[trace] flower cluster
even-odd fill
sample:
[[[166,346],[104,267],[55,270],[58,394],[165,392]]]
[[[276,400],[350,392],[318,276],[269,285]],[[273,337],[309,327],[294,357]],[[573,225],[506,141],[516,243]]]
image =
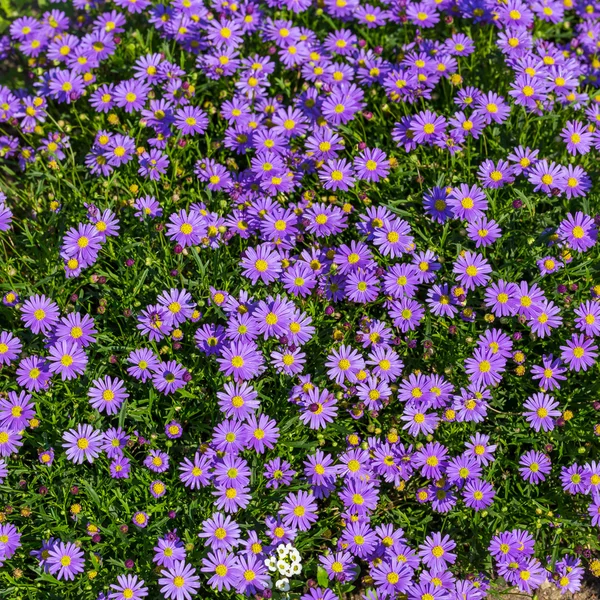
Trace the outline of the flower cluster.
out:
[[[300,575],[302,571],[302,565],[300,553],[290,542],[286,544],[281,544],[275,548],[275,552],[268,557],[265,561],[265,565],[271,573],[278,577],[275,582],[275,588],[282,592],[288,592],[290,589],[290,579]]]
[[[161,595],[170,600],[233,595],[331,600],[356,591],[366,600],[481,600],[495,589],[497,577],[530,595],[548,580],[562,593],[580,591],[586,570],[600,574],[600,458],[597,447],[600,315],[598,166],[600,110],[600,7],[577,0],[321,0],[214,1],[52,0],[50,8],[25,7],[0,38],[0,59],[9,74],[0,88],[0,287],[0,578],[7,595],[21,596],[44,584],[60,597],[135,600]]]

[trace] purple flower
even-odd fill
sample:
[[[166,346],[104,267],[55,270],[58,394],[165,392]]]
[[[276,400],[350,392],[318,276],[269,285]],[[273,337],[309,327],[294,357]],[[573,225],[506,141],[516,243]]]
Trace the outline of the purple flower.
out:
[[[59,580],[67,579],[72,581],[79,573],[83,572],[85,561],[84,554],[81,549],[71,542],[66,543],[62,542],[55,542],[52,548],[48,550],[48,554],[47,563],[49,572]]]
[[[162,576],[158,581],[161,593],[169,600],[189,600],[196,595],[200,585],[199,578],[196,574],[196,569],[183,561],[176,561],[173,566],[162,571]]]
[[[489,274],[493,271],[488,262],[481,254],[465,251],[463,255],[459,256],[453,268],[453,272],[457,274],[459,282],[467,291],[486,284],[490,279]]]
[[[419,555],[424,565],[436,572],[443,571],[447,568],[448,564],[453,564],[456,560],[456,554],[451,551],[456,547],[456,543],[447,535],[443,536],[439,531],[430,535],[425,539],[424,543],[419,546]]]
[[[286,525],[300,529],[302,531],[308,531],[312,525],[318,518],[316,513],[317,509],[317,505],[313,497],[305,492],[300,491],[296,493],[290,493],[280,507],[279,513]]]
[[[228,554],[227,551],[221,549],[210,553],[202,560],[202,565],[201,572],[206,573],[211,575],[207,582],[212,588],[221,591],[224,589],[228,591],[234,586],[242,575],[239,566],[239,562],[236,556],[232,554]]]
[[[523,414],[531,427],[537,431],[541,429],[545,431],[550,431],[554,429],[554,419],[561,415],[560,411],[555,409],[560,405],[550,396],[543,393],[537,393],[527,399],[523,406],[526,410]]]
[[[139,511],[133,514],[132,521],[138,528],[145,528],[149,522],[149,518],[148,514],[142,511]]]
[[[85,460],[92,463],[94,459],[98,457],[101,451],[101,446],[103,434],[88,424],[79,424],[76,429],[71,429],[63,433],[63,440],[66,442],[62,445],[66,450],[67,458],[76,464],[80,464]]]
[[[27,299],[21,308],[22,316],[22,320],[28,328],[29,328],[35,333],[48,333],[58,321],[59,311],[57,304],[51,300],[42,295],[36,295]]]
[[[31,400],[31,395],[23,391],[18,394],[13,391],[8,391],[8,399],[0,399],[0,423],[4,426],[14,429],[16,431],[20,431],[26,427],[29,420],[36,415],[35,405]]]
[[[148,595],[148,588],[144,586],[144,581],[140,579],[135,575],[121,575],[117,577],[117,584],[111,584],[109,588],[116,590],[109,595],[109,599],[120,600],[140,600]]]
[[[570,247],[579,252],[585,252],[595,245],[598,237],[598,230],[593,218],[581,212],[577,212],[574,216],[570,212],[566,219],[561,222],[557,232],[560,240],[568,243]]]
[[[186,375],[188,374],[187,370],[175,361],[173,360],[167,362],[158,364],[154,369],[152,377],[152,383],[156,389],[166,395],[170,394],[185,386],[187,382]]]
[[[260,279],[267,285],[276,279],[281,271],[281,265],[279,255],[272,250],[270,246],[265,243],[254,248],[248,248],[242,258],[241,264],[243,275],[251,280],[253,286]]]
[[[116,414],[124,400],[126,400],[129,396],[122,380],[106,376],[102,379],[97,379],[92,382],[92,386],[88,392],[88,396],[90,399],[90,404],[100,412],[105,412],[110,415]]]
[[[586,339],[584,335],[573,334],[572,338],[566,341],[566,345],[559,347],[562,351],[561,358],[567,365],[570,370],[578,372],[581,370],[585,371],[595,364],[598,353],[598,348],[591,339]]]
[[[533,484],[537,484],[545,480],[545,476],[551,472],[551,462],[549,458],[540,452],[532,450],[527,452],[520,457],[519,464],[520,466],[519,471],[524,479],[528,482]]]
[[[21,341],[9,331],[0,331],[0,365],[10,365],[12,361],[18,357],[22,349]]]
[[[588,487],[584,476],[585,472],[584,468],[575,463],[568,467],[562,467],[560,477],[562,486],[565,491],[570,494],[586,493],[587,487]]]
[[[206,539],[208,544],[212,549],[229,551],[234,549],[239,544],[240,538],[240,529],[236,522],[230,517],[217,512],[213,514],[210,518],[203,521],[201,533],[197,536]]]
[[[179,213],[172,214],[167,225],[167,236],[183,247],[199,245],[201,239],[206,236],[206,225],[201,215],[195,211],[190,211],[180,210]]]
[[[85,372],[88,360],[87,355],[79,345],[68,341],[60,341],[50,348],[48,360],[49,364],[49,368],[51,372],[60,374],[63,381],[72,379]]]

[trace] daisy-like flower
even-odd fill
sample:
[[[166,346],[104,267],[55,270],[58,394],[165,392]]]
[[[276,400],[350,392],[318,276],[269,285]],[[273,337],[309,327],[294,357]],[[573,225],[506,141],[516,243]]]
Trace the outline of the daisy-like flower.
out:
[[[21,308],[21,318],[25,325],[35,333],[48,333],[58,321],[59,313],[58,305],[56,303],[42,295],[36,295],[27,299],[23,304]]]
[[[329,159],[319,172],[319,177],[325,189],[335,191],[339,190],[346,191],[353,187],[355,181],[352,167],[349,162],[344,159]]]
[[[466,445],[465,455],[473,457],[476,460],[482,465],[486,466],[495,460],[493,454],[498,445],[489,443],[490,438],[486,435],[477,433],[470,438]]]
[[[463,255],[459,256],[454,265],[453,271],[458,277],[459,282],[467,291],[483,285],[486,285],[490,278],[489,273],[491,273],[492,269],[487,260],[480,254],[467,251]]]
[[[325,389],[321,390],[317,387],[312,387],[309,391],[303,406],[303,410],[300,416],[300,421],[312,429],[326,428],[328,423],[332,423],[338,411],[334,395]]]
[[[566,345],[559,347],[562,351],[561,358],[567,365],[569,369],[578,372],[581,370],[585,371],[595,364],[598,353],[598,346],[592,342],[594,340],[586,339],[584,335],[573,334],[572,338],[566,341]]]
[[[20,386],[24,387],[29,391],[39,391],[48,387],[49,381],[52,375],[49,369],[47,361],[43,358],[36,356],[31,356],[20,361],[16,374],[17,378],[17,382]]]
[[[419,555],[424,565],[436,572],[444,571],[449,564],[453,564],[456,560],[456,554],[451,551],[456,548],[456,544],[448,535],[442,536],[441,533],[437,532],[430,535],[425,539],[424,543],[419,546]]]
[[[546,476],[551,472],[551,462],[549,458],[540,452],[532,450],[522,455],[519,461],[520,466],[519,471],[522,476],[528,483],[537,484],[545,480]]]
[[[2,424],[4,425],[0,425],[0,456],[7,457],[13,453],[17,453],[20,446],[22,446],[22,436],[19,432],[8,425]]]
[[[128,113],[141,110],[145,104],[148,93],[150,89],[148,85],[138,79],[132,79],[123,81],[116,85],[114,92],[114,101],[116,105],[124,109]]]
[[[18,394],[9,390],[7,399],[0,399],[0,423],[4,426],[14,429],[16,431],[20,431],[26,427],[30,419],[35,416],[35,405],[31,400],[31,395],[23,391]]]
[[[483,348],[476,348],[472,357],[465,360],[465,369],[472,383],[488,386],[498,384],[502,378],[501,374],[504,370],[506,361],[503,357],[493,353],[491,350]]]
[[[455,218],[466,220],[470,222],[483,216],[488,207],[488,203],[485,193],[477,185],[469,186],[466,184],[462,184],[458,187],[452,189],[447,198],[447,204],[450,208]]]
[[[576,326],[587,336],[596,336],[600,335],[600,303],[588,300],[583,303],[577,308],[575,310],[576,317],[575,322]]]
[[[161,587],[161,592],[167,600],[189,600],[196,595],[200,585],[199,578],[194,567],[182,560],[183,561],[176,561],[173,566],[162,571],[162,577],[159,578],[158,582]]]
[[[303,491],[295,493],[290,493],[280,507],[279,512],[284,522],[288,525],[299,529],[302,531],[307,531],[311,528],[312,524],[318,520],[317,513],[317,505],[313,496]]]
[[[0,365],[9,365],[12,361],[18,357],[22,349],[21,341],[9,331],[0,331]]]
[[[528,170],[527,175],[528,180],[534,187],[534,191],[543,191],[550,196],[555,189],[562,190],[564,186],[564,176],[561,166],[553,162],[549,163],[544,159],[536,163]]]
[[[588,153],[592,147],[593,135],[589,130],[587,126],[578,121],[568,121],[560,134],[563,141],[567,145],[567,150],[570,154],[575,155],[579,154],[583,155]]]
[[[414,454],[414,465],[421,468],[422,476],[432,479],[439,479],[444,471],[447,461],[447,450],[444,446],[437,442],[429,442]]]
[[[207,540],[207,543],[212,549],[229,551],[234,549],[240,543],[240,529],[236,522],[230,517],[217,512],[208,519],[202,522],[202,529],[198,536]]]
[[[88,392],[88,396],[90,399],[90,404],[100,412],[105,412],[110,415],[117,413],[121,405],[129,396],[122,380],[105,376],[104,378],[94,380],[91,387]]]
[[[281,270],[281,263],[279,255],[273,250],[270,245],[263,244],[253,248],[248,248],[242,258],[241,263],[243,275],[251,280],[252,284],[255,285],[259,279],[263,281],[263,283],[268,284],[277,279]]]
[[[570,247],[579,252],[585,252],[595,245],[598,237],[598,230],[593,218],[581,212],[578,212],[573,215],[569,213],[566,219],[560,223],[557,233],[560,240],[568,243]]]
[[[209,469],[212,463],[212,459],[208,456],[202,455],[196,451],[193,462],[186,458],[180,464],[178,468],[181,472],[179,477],[185,486],[194,489],[205,486],[209,483],[210,479]]]
[[[262,371],[264,360],[262,354],[256,345],[251,342],[237,341],[222,349],[221,357],[217,359],[220,365],[220,370],[233,377],[237,381],[251,379],[255,377]]]
[[[237,557],[228,553],[224,550],[217,550],[213,553],[209,553],[202,561],[202,565],[201,572],[211,575],[207,582],[212,588],[220,592],[224,589],[228,591],[234,586],[241,575],[239,568],[239,563]]]
[[[175,113],[175,126],[181,131],[183,135],[193,135],[205,133],[209,123],[207,115],[200,109],[197,107],[188,106],[178,109]]]
[[[92,463],[94,459],[98,457],[101,451],[101,447],[103,436],[102,432],[95,429],[89,424],[79,424],[76,429],[72,429],[63,433],[62,439],[66,442],[62,445],[66,450],[66,454],[68,459],[77,464],[81,464],[85,460]]]
[[[359,179],[365,180],[371,182],[376,182],[388,176],[389,170],[389,163],[386,154],[378,148],[362,150],[354,161],[354,166],[356,174]]]
[[[254,595],[268,587],[270,580],[266,568],[261,559],[251,554],[249,555],[241,554],[238,556],[239,564],[239,577],[236,584],[236,590],[243,593],[248,596]]]
[[[493,502],[495,495],[495,491],[491,484],[481,479],[475,479],[466,483],[462,493],[465,504],[476,511],[479,511],[488,508]]]
[[[132,523],[139,528],[145,528],[149,521],[149,515],[142,511],[137,511],[132,517]]]
[[[565,492],[572,494],[586,493],[587,485],[585,477],[585,469],[577,464],[575,463],[568,467],[562,467],[560,477],[562,486]]]
[[[424,110],[413,117],[410,126],[410,131],[412,132],[414,141],[419,144],[425,143],[432,144],[434,140],[440,137],[444,134],[447,124],[446,119],[428,110]]]
[[[48,557],[46,560],[49,572],[59,580],[72,580],[84,570],[85,559],[83,551],[71,542],[65,543],[61,541],[55,542],[51,549],[48,550]]]
[[[331,351],[325,364],[328,369],[328,374],[329,378],[340,384],[347,380],[351,382],[356,382],[356,373],[365,368],[365,362],[363,358],[357,350],[349,346],[342,345],[338,348]]]
[[[60,374],[63,381],[73,379],[85,372],[88,360],[87,356],[83,349],[77,344],[66,341],[60,341],[50,348],[48,360],[49,364],[49,368],[51,372]]]
[[[144,581],[140,579],[135,575],[121,575],[117,577],[117,584],[111,584],[110,588],[115,591],[109,594],[109,598],[115,600],[140,600],[148,595],[148,589],[145,585]]]
[[[152,376],[152,382],[155,388],[160,391],[165,395],[172,393],[186,385],[190,378],[188,371],[175,360],[172,360],[164,363],[160,363],[154,368],[154,372]]]
[[[173,567],[176,561],[185,560],[186,556],[185,548],[179,539],[171,534],[168,534],[164,537],[158,539],[157,544],[153,549],[155,554],[152,561],[163,567],[169,568]]]
[[[541,429],[545,431],[551,431],[555,427],[554,419],[561,415],[561,410],[556,410],[559,405],[551,396],[543,393],[536,393],[527,399],[523,406],[526,410],[523,414],[531,427],[537,431]]]
[[[191,294],[185,289],[179,290],[170,288],[169,292],[165,291],[157,297],[157,303],[166,308],[170,316],[172,323],[176,326],[180,325],[190,318],[196,305],[193,301]]]
[[[167,225],[167,236],[183,247],[194,246],[199,244],[202,238],[206,237],[207,231],[207,227],[204,218],[198,212],[191,210],[188,212],[182,209],[177,213],[172,214]]]
[[[58,340],[67,341],[86,347],[96,341],[95,334],[97,333],[93,319],[90,315],[77,312],[73,312],[62,318],[56,328],[55,334]]]
[[[562,374],[566,372],[561,359],[555,359],[551,353],[550,355],[544,355],[542,359],[542,365],[534,365],[531,370],[533,380],[539,380],[539,386],[544,390],[552,390],[560,388],[560,381],[566,380],[566,377]]]

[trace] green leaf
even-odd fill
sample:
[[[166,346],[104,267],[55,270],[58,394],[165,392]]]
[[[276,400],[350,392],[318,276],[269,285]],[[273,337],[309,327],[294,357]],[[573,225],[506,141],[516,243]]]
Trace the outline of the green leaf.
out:
[[[323,567],[319,566],[317,568],[317,581],[319,585],[323,588],[327,588],[329,584],[329,580],[327,572]]]

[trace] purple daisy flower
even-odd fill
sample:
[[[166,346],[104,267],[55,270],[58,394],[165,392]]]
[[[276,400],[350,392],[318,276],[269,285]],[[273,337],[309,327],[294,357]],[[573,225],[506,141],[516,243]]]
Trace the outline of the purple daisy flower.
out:
[[[25,325],[35,333],[48,333],[58,321],[59,313],[58,305],[56,303],[42,295],[36,295],[27,299],[21,307],[22,316],[21,318]]]
[[[312,524],[318,520],[317,513],[317,506],[314,497],[303,491],[295,493],[290,493],[280,507],[279,512],[285,524],[299,529],[302,531],[307,531],[311,528]]]
[[[152,351],[143,348],[141,349],[132,351],[127,360],[128,363],[134,365],[127,369],[128,374],[137,379],[145,382],[152,377],[152,372],[159,366],[160,362]]]
[[[28,425],[28,421],[36,415],[35,405],[31,400],[31,395],[23,391],[18,394],[13,391],[8,391],[8,399],[0,399],[0,423],[4,426],[20,431]]]
[[[83,551],[72,542],[65,543],[61,541],[55,542],[51,549],[48,550],[48,558],[46,559],[48,567],[48,571],[59,580],[72,580],[84,570],[85,559]]]
[[[32,356],[21,360],[16,372],[17,380],[18,385],[24,387],[29,391],[39,391],[47,388],[52,375],[47,362],[44,358],[36,356]]]
[[[117,584],[111,584],[109,587],[115,591],[109,594],[109,599],[120,600],[140,600],[148,595],[148,588],[144,586],[144,581],[140,579],[135,575],[131,575],[121,575],[117,577]]]
[[[577,212],[574,216],[570,212],[566,219],[561,222],[557,232],[560,240],[568,243],[570,247],[579,252],[585,252],[595,245],[598,237],[598,230],[593,218],[581,212]]]
[[[6,331],[0,331],[0,365],[10,365],[12,361],[18,357],[22,349],[22,345],[20,340],[10,332]]]
[[[584,335],[573,334],[570,340],[567,340],[565,345],[560,347],[562,351],[561,358],[570,370],[578,372],[581,370],[585,371],[595,364],[598,353],[598,347],[594,344],[592,339],[586,339]]]
[[[543,393],[537,393],[527,399],[523,406],[527,410],[523,414],[531,427],[537,431],[541,429],[545,431],[551,431],[554,427],[554,418],[561,416],[561,411],[555,409],[560,405],[550,396]]]
[[[234,549],[240,542],[240,528],[232,518],[221,513],[214,513],[210,518],[203,521],[201,531],[198,535],[198,537],[206,539],[210,549],[230,551]]]
[[[85,460],[92,463],[94,459],[98,457],[101,451],[101,447],[103,435],[101,431],[94,429],[90,424],[79,424],[76,429],[71,429],[63,433],[62,439],[66,442],[62,445],[66,450],[66,454],[68,459],[77,464],[81,464]]]
[[[521,456],[519,462],[519,471],[524,480],[528,482],[528,483],[537,484],[545,480],[546,476],[551,472],[551,461],[547,456],[537,451],[531,450]]]
[[[483,285],[486,285],[490,278],[488,274],[492,272],[492,269],[488,262],[481,254],[465,251],[463,255],[459,256],[453,267],[453,271],[458,277],[459,282],[467,291]]]
[[[185,386],[187,382],[189,374],[187,370],[174,360],[163,362],[154,367],[154,372],[152,376],[152,383],[156,389],[166,395],[170,394]]]
[[[199,578],[196,574],[196,569],[183,561],[176,561],[173,566],[162,571],[162,576],[158,581],[161,592],[168,600],[189,600],[196,595],[200,585]]]
[[[470,187],[466,184],[461,184],[458,188],[454,188],[449,194],[447,199],[447,203],[456,218],[466,220],[470,222],[478,218],[484,217],[484,213],[488,207],[488,203],[485,193],[476,184]]]
[[[424,543],[419,546],[419,555],[424,565],[436,572],[444,571],[449,564],[453,564],[456,560],[456,554],[451,551],[456,547],[456,543],[447,535],[443,536],[439,531],[430,535],[425,539]]]
[[[119,410],[122,404],[129,396],[122,380],[106,376],[102,379],[97,379],[92,382],[92,386],[87,393],[90,400],[90,404],[100,412],[105,412],[110,415],[116,414]]]

